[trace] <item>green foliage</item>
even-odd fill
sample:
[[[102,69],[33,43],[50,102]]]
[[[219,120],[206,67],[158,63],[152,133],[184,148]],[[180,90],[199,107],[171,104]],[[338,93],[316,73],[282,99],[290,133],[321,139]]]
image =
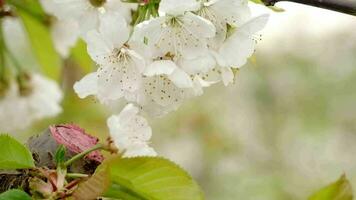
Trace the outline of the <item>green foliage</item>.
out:
[[[29,150],[23,145],[8,135],[0,135],[0,169],[22,169],[34,167],[34,162],[31,154]]]
[[[87,48],[85,43],[81,40],[79,40],[76,45],[72,50],[71,53],[71,58],[80,66],[84,73],[90,73],[93,69],[93,63],[90,57],[87,52]]]
[[[56,151],[55,155],[54,159],[55,157],[55,163],[56,161],[57,165],[59,165],[65,162],[65,159],[66,149],[64,145],[60,145]]]
[[[11,190],[10,190],[6,192],[0,194],[0,200],[30,200],[32,199],[28,194],[21,190],[15,189]]]
[[[61,65],[61,61],[60,57],[56,51],[53,44],[49,28],[46,26],[45,21],[46,19],[37,1],[28,1],[27,6],[22,6],[14,5],[17,9],[17,13],[22,20],[23,24],[25,28],[30,42],[38,62],[41,67],[42,72],[46,75],[56,80],[59,80],[60,74]],[[23,3],[21,4],[18,5],[23,5]]]
[[[34,162],[31,154],[29,150],[23,145],[8,135],[0,135],[0,169],[21,169],[34,167]]]
[[[344,174],[340,179],[333,183],[321,189],[310,197],[309,200],[352,200],[353,198],[352,190],[351,186],[349,182],[346,178]]]
[[[112,185],[104,196],[112,198],[134,200],[166,200],[172,198],[182,200],[199,200],[204,199],[203,194],[200,188],[197,184],[185,171],[175,164],[167,159],[154,157],[138,157],[136,158],[114,158],[103,164],[108,167],[112,184]]]

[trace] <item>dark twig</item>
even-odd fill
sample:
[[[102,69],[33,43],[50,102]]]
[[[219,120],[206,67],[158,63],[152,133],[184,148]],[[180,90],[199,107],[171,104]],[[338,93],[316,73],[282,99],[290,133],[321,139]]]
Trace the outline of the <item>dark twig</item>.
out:
[[[327,9],[356,16],[356,0],[262,0],[265,5],[269,6],[273,6],[275,3],[283,1],[287,1],[292,2],[299,3],[311,6]]]

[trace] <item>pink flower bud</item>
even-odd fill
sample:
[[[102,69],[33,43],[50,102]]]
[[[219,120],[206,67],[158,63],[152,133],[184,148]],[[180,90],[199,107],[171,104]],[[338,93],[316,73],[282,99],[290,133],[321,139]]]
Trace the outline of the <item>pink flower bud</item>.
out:
[[[64,125],[60,125],[50,126],[50,131],[53,137],[56,141],[58,143],[63,145],[70,151],[75,153],[79,153],[84,151],[94,146],[98,143],[99,139],[90,135],[89,135],[82,129],[76,125],[72,124],[68,124]],[[93,160],[100,162],[104,161],[103,160],[103,155],[98,151],[94,151],[87,155],[87,158]]]

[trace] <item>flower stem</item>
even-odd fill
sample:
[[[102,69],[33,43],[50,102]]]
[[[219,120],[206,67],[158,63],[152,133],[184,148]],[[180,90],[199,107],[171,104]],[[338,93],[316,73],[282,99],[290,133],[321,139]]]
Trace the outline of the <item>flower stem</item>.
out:
[[[64,167],[68,167],[70,165],[74,162],[84,157],[88,154],[92,152],[97,150],[104,149],[104,145],[102,144],[98,144],[94,146],[93,147],[78,154],[74,156],[70,159],[64,163]]]
[[[86,174],[74,173],[68,173],[67,172],[66,177],[71,178],[86,178],[90,176]]]
[[[356,16],[356,1],[354,0],[262,0],[265,5],[269,6],[273,6],[275,3],[283,1],[287,1],[292,2],[299,3],[311,6],[327,9],[339,12]]]

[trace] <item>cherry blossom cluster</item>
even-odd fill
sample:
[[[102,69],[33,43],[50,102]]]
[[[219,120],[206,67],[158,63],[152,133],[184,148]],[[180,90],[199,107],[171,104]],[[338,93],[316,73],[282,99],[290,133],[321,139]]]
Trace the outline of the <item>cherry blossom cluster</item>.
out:
[[[27,128],[34,122],[43,118],[57,116],[62,110],[60,105],[63,95],[57,83],[37,73],[32,74],[20,75],[17,81],[13,80],[9,85],[9,87],[4,95],[0,97],[0,131],[3,132],[12,133]]]
[[[126,2],[117,0],[42,0],[43,4],[46,10],[58,18],[52,31],[57,49],[65,56],[67,49],[75,43],[76,37],[81,37],[87,44],[89,54],[99,67],[96,71],[89,74],[75,84],[74,89],[80,98],[95,96],[102,104],[112,104],[118,101],[125,101],[129,103],[119,115],[114,115],[108,119],[108,125],[114,142],[127,156],[148,155],[155,155],[154,150],[147,145],[151,135],[151,129],[140,113],[152,116],[161,116],[176,109],[187,99],[203,94],[203,89],[221,81],[226,85],[234,81],[236,71],[245,64],[255,49],[256,35],[265,25],[268,19],[266,15],[252,17],[247,0],[131,0]],[[66,38],[55,37],[63,32],[71,36]]]

